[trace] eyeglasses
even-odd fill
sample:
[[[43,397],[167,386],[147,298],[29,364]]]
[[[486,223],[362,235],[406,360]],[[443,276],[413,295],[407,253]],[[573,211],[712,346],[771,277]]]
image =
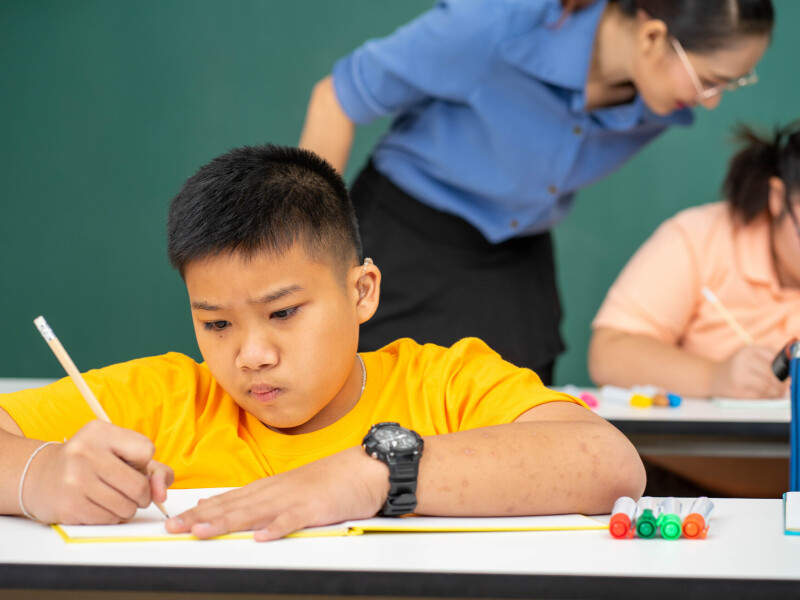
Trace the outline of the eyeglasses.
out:
[[[752,71],[745,75],[731,80],[721,84],[706,88],[702,83],[681,44],[675,37],[671,37],[671,43],[690,77],[696,89],[697,93],[694,99],[694,103],[699,103],[715,96],[724,91],[733,91],[742,87],[753,85],[759,81],[756,72]]]

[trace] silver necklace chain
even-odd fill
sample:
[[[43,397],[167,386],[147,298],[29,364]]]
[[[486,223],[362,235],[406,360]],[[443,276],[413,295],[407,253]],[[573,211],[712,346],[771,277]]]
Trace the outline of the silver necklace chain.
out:
[[[363,395],[365,388],[367,375],[366,370],[365,364],[362,357],[358,353],[357,356],[360,362],[362,370],[362,383],[359,398]]]

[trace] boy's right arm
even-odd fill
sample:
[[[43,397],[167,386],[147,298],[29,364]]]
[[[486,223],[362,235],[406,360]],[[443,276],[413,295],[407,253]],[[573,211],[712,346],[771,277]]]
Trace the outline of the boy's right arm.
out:
[[[152,500],[165,501],[167,487],[172,483],[173,474],[170,468],[153,460],[154,446],[148,438],[136,432],[95,420],[88,423],[68,441],[44,447],[35,456],[28,467],[22,491],[22,501],[28,513],[40,521],[49,523],[98,524],[116,523],[132,517],[138,507],[147,507]],[[32,455],[45,442],[26,438],[17,424],[6,411],[0,407],[0,515],[23,515],[19,498],[21,476]]]
[[[303,129],[299,143],[299,147],[314,152],[328,161],[339,173],[343,173],[347,165],[349,158],[354,136],[355,125],[342,108],[336,96],[332,76],[329,75],[315,85],[310,100]]]

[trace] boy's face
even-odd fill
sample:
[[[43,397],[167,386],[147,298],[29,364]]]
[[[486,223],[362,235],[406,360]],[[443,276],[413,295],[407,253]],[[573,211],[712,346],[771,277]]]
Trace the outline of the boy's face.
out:
[[[345,415],[359,400],[362,380],[361,366],[356,356],[359,325],[366,318],[357,288],[360,266],[349,269],[344,287],[340,275],[328,264],[312,260],[300,244],[296,244],[279,257],[264,251],[246,260],[238,253],[225,253],[189,263],[184,272],[199,348],[214,377],[239,405],[268,426],[291,433],[306,433],[329,425]]]

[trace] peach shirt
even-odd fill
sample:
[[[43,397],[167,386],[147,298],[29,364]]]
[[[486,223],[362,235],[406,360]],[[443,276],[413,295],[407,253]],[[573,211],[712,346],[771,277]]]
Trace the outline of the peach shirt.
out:
[[[662,224],[629,261],[613,285],[592,324],[593,329],[604,327],[652,337],[711,360],[722,360],[741,347],[743,342],[701,292],[703,286],[708,286],[758,345],[777,351],[794,336],[800,336],[800,290],[781,288],[775,271],[770,244],[770,224],[766,214],[746,226],[733,223],[727,203],[717,202],[684,210]]]

